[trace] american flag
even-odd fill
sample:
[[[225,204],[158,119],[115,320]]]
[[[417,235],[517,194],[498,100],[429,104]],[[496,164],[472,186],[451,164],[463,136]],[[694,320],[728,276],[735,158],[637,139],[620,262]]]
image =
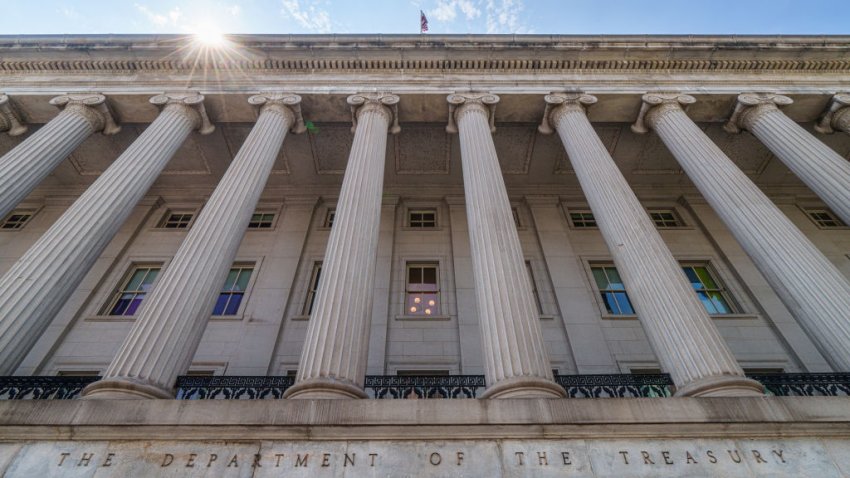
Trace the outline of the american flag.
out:
[[[423,11],[421,9],[420,12],[420,33],[424,33],[428,31],[428,21]]]

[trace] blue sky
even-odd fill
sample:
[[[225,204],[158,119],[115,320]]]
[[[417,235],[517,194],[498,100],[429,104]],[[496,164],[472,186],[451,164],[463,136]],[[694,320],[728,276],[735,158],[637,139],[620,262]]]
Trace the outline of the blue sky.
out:
[[[424,10],[429,20],[430,34],[453,33],[624,34],[850,34],[847,16],[850,6],[847,0],[537,0],[237,0],[9,0],[4,9],[2,34],[189,33],[202,29],[216,29],[228,33],[419,33],[419,9]]]

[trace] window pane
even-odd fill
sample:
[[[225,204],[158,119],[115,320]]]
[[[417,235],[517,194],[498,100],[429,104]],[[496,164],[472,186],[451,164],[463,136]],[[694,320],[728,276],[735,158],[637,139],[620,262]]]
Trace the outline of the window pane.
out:
[[[603,268],[595,268],[597,267],[591,269],[598,288],[601,290],[609,289],[609,285],[607,277],[604,272]]]
[[[133,274],[130,280],[124,290],[134,291],[139,290],[143,280],[147,274],[149,270],[147,269],[137,269]]]
[[[240,270],[238,278],[234,290],[237,290],[243,292],[246,290],[252,273],[252,269],[246,268]]]
[[[239,269],[231,269],[228,274],[222,289],[224,291],[228,291],[232,290],[235,283],[236,283],[237,277],[239,273]]]
[[[122,315],[134,315],[145,297],[145,294],[138,294],[132,300],[127,308]]]
[[[725,299],[720,292],[713,292],[709,293],[711,301],[718,314],[728,314],[732,313],[731,309],[727,303]]]
[[[150,289],[150,287],[156,279],[160,270],[159,268],[152,268],[147,270],[147,273],[142,283],[141,289],[146,291]]]
[[[617,292],[613,294],[615,298],[619,310],[618,314],[634,314],[634,311],[627,296],[625,292]]]
[[[613,293],[609,292],[602,292],[603,301],[605,304],[607,312],[613,314],[618,313],[616,302]]]
[[[409,284],[420,284],[422,281],[422,272],[421,268],[417,267],[409,267],[409,276],[408,280]]]
[[[693,267],[697,275],[706,289],[717,289],[719,288],[710,275],[705,267]]]
[[[707,293],[702,291],[698,291],[697,295],[700,300],[709,314],[714,314],[718,313]]]
[[[134,296],[133,294],[124,294],[115,304],[113,308],[110,312],[110,315],[122,315],[130,303],[130,302]]]
[[[618,272],[616,268],[610,267],[606,267],[605,271],[608,277],[609,285],[609,289],[620,290],[625,290],[624,286]]]
[[[217,300],[213,310],[212,315],[223,315],[229,296],[229,294],[221,293]]]
[[[430,284],[437,285],[437,272],[436,268],[430,267],[424,267],[423,270],[423,278],[422,282],[425,284]]]
[[[232,294],[228,303],[225,311],[225,315],[233,315],[237,314],[243,295],[244,294],[238,293]]]
[[[695,290],[700,290],[703,288],[702,283],[696,273],[692,267],[683,267],[683,270],[687,278]]]

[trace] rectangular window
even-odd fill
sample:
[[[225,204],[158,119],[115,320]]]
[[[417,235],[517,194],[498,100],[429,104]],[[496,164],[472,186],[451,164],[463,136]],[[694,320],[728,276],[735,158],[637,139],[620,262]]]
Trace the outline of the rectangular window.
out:
[[[650,210],[649,213],[650,217],[657,228],[670,228],[681,227],[684,225],[674,210]]]
[[[311,274],[303,310],[301,314],[307,316],[311,315],[320,283],[322,268],[322,262],[315,262]]]
[[[236,315],[238,312],[248,286],[253,270],[253,265],[236,265],[231,268],[226,279],[217,301],[214,307],[212,315],[217,316],[225,316]]]
[[[597,224],[593,215],[591,211],[576,211],[569,214],[571,224],[575,228],[596,228]]]
[[[261,212],[255,212],[252,216],[249,223],[248,228],[251,229],[269,229],[273,226],[275,217],[275,213]]]
[[[325,217],[323,224],[323,227],[327,228],[331,228],[333,225],[335,217],[335,209],[333,208],[328,208]]]
[[[407,267],[405,314],[415,316],[422,316],[439,315],[440,310],[439,295],[439,276],[437,264],[409,263]]]
[[[29,221],[32,217],[32,212],[16,210],[9,214],[0,225],[0,229],[7,230],[15,230],[22,229]]]
[[[517,207],[512,207],[511,209],[513,218],[515,223],[515,226],[518,228],[522,227],[519,212]]]
[[[168,211],[163,218],[158,226],[159,228],[170,229],[185,229],[189,227],[194,217],[194,212],[178,212]]]
[[[683,265],[682,267],[690,283],[709,314],[729,314],[734,312],[731,306],[731,302],[727,297],[727,293],[725,289],[712,275],[707,265]]]
[[[437,214],[435,209],[420,209],[418,210],[410,210],[408,213],[408,227],[413,228],[435,228],[437,225]]]
[[[807,209],[806,212],[810,219],[820,228],[826,229],[835,228],[843,228],[848,226],[833,213],[827,209]]]
[[[161,269],[161,264],[134,266],[123,282],[122,285],[115,293],[108,309],[108,314],[114,316],[133,316],[151,289]]]
[[[635,313],[622,281],[617,270],[614,266],[593,266],[591,269],[597,286],[608,313],[612,315],[633,315]]]
[[[536,283],[530,261],[525,261],[528,277],[538,313],[542,315],[543,312],[538,291],[536,285]]]

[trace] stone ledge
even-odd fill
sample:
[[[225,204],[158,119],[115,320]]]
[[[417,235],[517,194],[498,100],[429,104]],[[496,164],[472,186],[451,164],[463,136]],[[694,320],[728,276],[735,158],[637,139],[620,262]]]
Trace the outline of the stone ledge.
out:
[[[762,398],[712,398],[461,400],[295,400],[217,401],[138,400],[0,401],[0,440],[44,439],[65,440],[128,439],[211,439],[226,440],[251,439],[360,439],[435,438],[532,438],[703,437],[714,436],[769,437],[810,436],[850,437],[850,399],[838,397],[766,397]]]

